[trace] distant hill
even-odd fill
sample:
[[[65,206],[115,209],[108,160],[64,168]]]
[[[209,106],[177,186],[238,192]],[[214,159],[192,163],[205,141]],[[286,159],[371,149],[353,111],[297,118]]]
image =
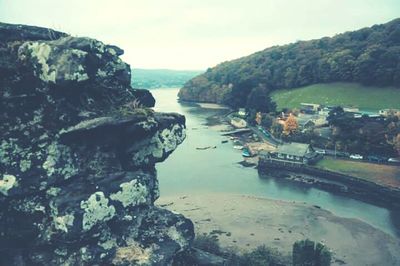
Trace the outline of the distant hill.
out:
[[[241,107],[246,106],[247,99],[253,90],[268,92],[281,89],[290,89],[320,83],[343,82],[353,82],[368,85],[400,87],[400,18],[387,23],[341,34],[331,37],[326,37],[319,39],[307,41],[302,41],[282,46],[275,46],[242,58],[222,63],[187,82],[179,92],[179,96],[182,100],[224,103],[234,107]],[[266,88],[261,91],[260,86]]]
[[[182,87],[184,84],[186,82],[192,78],[204,72],[205,71],[193,71],[179,70],[157,69],[132,69],[132,86],[135,88],[151,89],[155,88],[178,87]]]

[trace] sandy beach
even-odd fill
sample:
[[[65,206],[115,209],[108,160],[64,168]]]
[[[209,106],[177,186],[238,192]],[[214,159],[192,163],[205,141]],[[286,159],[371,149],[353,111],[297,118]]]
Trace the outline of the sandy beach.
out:
[[[324,243],[332,250],[335,260],[334,265],[400,265],[400,241],[389,235],[357,219],[342,218],[334,215],[330,212],[307,204],[288,202],[248,196],[219,193],[219,194],[185,195],[169,197],[163,197],[158,200],[157,204],[184,215],[194,222],[197,234],[216,233],[222,247],[232,247],[241,250],[251,249],[263,244],[279,250],[284,254],[290,252],[295,241],[307,238]]]

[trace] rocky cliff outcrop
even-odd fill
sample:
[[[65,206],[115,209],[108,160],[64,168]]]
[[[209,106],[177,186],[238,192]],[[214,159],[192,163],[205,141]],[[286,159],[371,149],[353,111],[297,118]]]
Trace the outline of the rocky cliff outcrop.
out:
[[[124,53],[122,49],[88,38],[78,38],[48,29],[0,23],[0,205],[0,265],[165,265],[171,262],[176,253],[187,248],[194,236],[192,222],[180,215],[158,208],[153,205],[159,194],[155,163],[163,161],[185,139],[185,118],[177,113],[166,114],[154,113],[149,107],[154,106],[154,99],[148,91],[134,90],[130,87],[130,67],[118,57]]]

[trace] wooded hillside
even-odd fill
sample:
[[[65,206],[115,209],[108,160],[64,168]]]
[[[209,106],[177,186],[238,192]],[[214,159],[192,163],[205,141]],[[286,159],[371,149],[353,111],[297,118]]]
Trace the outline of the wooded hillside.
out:
[[[342,82],[355,82],[367,85],[391,86],[400,87],[400,18],[387,23],[341,34],[331,37],[325,37],[317,40],[301,41],[289,45],[271,47],[246,57],[222,63],[187,82],[181,90],[179,96],[182,100],[224,103],[234,107],[241,107],[246,106],[247,99],[253,89],[261,91],[259,87],[265,87],[264,91],[269,91],[285,88],[294,88],[317,83]]]

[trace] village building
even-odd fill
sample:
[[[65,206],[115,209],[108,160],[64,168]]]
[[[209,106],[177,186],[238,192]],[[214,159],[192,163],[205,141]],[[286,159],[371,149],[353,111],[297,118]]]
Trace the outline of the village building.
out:
[[[320,116],[312,121],[314,122],[314,123],[316,127],[327,126],[328,124],[327,117],[325,116]]]
[[[308,103],[301,103],[301,111],[305,112],[306,113],[315,113],[319,111],[321,107],[321,105],[320,104]]]
[[[325,116],[317,114],[307,114],[301,113],[296,117],[300,130],[305,131],[303,130],[313,129],[311,128],[326,126],[328,122],[327,121]]]
[[[238,113],[239,116],[245,117],[246,115],[246,109],[244,108],[239,108]]]
[[[359,108],[355,107],[343,107],[343,111],[345,112],[352,113],[356,113],[360,112]]]
[[[400,114],[400,110],[396,109],[382,109],[378,111],[379,115],[386,117],[392,115]]]
[[[335,107],[329,106],[325,106],[321,108],[320,107],[319,113],[318,111],[319,115],[327,117],[329,114],[329,112]]]
[[[299,128],[302,130],[314,127],[315,125],[314,119],[317,118],[313,115],[307,114],[299,114],[296,118],[296,119],[298,123]]]
[[[310,119],[308,120],[302,125],[300,125],[303,130],[311,129],[311,128],[315,127],[316,124],[315,123],[313,120]]]
[[[331,139],[332,135],[332,129],[329,127],[318,127],[313,130],[315,134],[324,139]]]
[[[233,117],[230,122],[232,126],[234,126],[236,128],[246,128],[247,126],[247,122],[243,119],[237,117]]]
[[[287,163],[300,165],[304,165],[314,163],[318,158],[318,154],[314,150],[311,145],[307,144],[299,143],[291,142],[293,143],[285,143],[279,146],[276,151],[268,153],[264,155],[266,160],[269,161],[279,163]]]

